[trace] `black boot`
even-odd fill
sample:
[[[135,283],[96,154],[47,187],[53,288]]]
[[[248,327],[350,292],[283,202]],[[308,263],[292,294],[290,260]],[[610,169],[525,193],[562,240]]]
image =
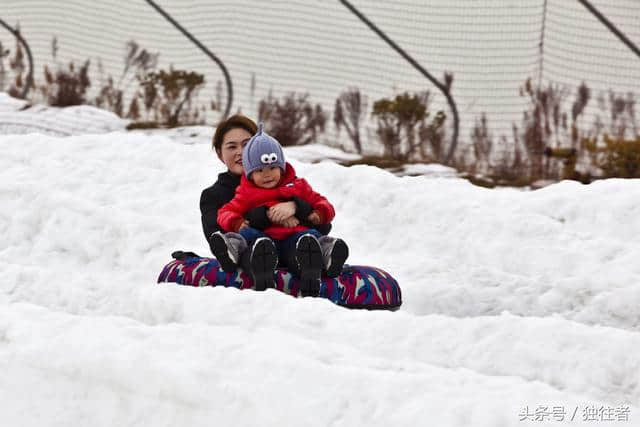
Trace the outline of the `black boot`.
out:
[[[265,237],[261,237],[256,240],[251,247],[241,257],[241,264],[244,270],[251,276],[254,283],[254,289],[257,291],[263,291],[274,286],[274,271],[278,262],[278,258],[276,248],[272,240]]]
[[[209,240],[211,251],[219,263],[223,271],[228,273],[232,273],[236,271],[238,262],[241,254],[246,251],[247,245],[245,240],[240,234],[231,232],[225,234],[219,231],[212,234]]]
[[[300,237],[296,243],[295,254],[295,268],[300,280],[300,289],[302,296],[319,296],[321,280],[321,273],[324,265],[320,245],[316,237],[308,234]]]
[[[326,236],[322,236],[319,240],[322,252],[326,275],[333,278],[338,276],[341,274],[343,266],[349,254],[348,246],[346,244],[342,239]]]

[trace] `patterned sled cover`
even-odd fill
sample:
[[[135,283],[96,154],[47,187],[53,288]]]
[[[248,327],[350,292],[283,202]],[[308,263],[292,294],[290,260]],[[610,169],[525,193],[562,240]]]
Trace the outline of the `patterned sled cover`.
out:
[[[393,310],[399,308],[402,302],[401,297],[401,291],[396,280],[383,270],[377,268],[364,266],[345,266],[342,273],[338,278],[323,277],[319,296],[328,299],[338,305],[350,308],[380,309]],[[193,257],[182,260],[174,260],[165,266],[158,279],[158,283],[169,282],[191,286],[218,286],[233,287],[239,289],[253,289],[252,279],[240,269],[235,273],[226,273],[220,269],[217,260],[210,258]],[[292,296],[299,296],[299,281],[285,269],[277,269],[276,274],[276,289]]]

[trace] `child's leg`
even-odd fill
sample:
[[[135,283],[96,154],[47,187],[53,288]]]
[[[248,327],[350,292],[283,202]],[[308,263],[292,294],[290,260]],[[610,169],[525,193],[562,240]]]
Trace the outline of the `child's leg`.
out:
[[[223,271],[230,273],[235,272],[241,255],[246,250],[247,246],[246,240],[241,234],[233,232],[224,233],[219,231],[212,234],[209,240],[210,247],[213,254],[218,261]]]
[[[242,254],[240,263],[244,270],[252,276],[255,290],[262,291],[269,287],[274,287],[274,271],[277,265],[278,259],[276,248],[272,239],[262,232],[258,230],[250,228],[241,229],[239,234],[243,236],[248,244],[248,249]]]
[[[316,230],[311,229],[293,235],[281,242],[280,245],[281,253],[285,258],[291,272],[299,277],[300,281],[300,289],[303,296],[317,296],[320,290],[321,274],[324,265],[320,245],[317,238],[322,235]]]
[[[241,235],[245,240],[249,247],[258,239],[262,237],[269,237],[262,231],[251,227],[247,227],[240,230],[237,234]]]
[[[342,239],[328,236],[322,236],[318,239],[320,244],[322,252],[325,270],[325,274],[329,277],[337,277],[342,271],[343,266],[349,254],[348,246],[346,244]]]

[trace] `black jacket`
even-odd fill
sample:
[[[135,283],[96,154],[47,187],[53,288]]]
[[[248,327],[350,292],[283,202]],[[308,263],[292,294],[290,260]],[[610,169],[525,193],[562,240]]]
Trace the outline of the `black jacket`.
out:
[[[234,175],[228,171],[219,174],[216,182],[211,186],[203,190],[201,194],[200,201],[201,221],[206,240],[215,232],[222,229],[217,222],[217,218],[218,210],[224,205],[233,199],[236,187],[240,185],[240,176]]]
[[[240,183],[240,176],[235,175],[227,171],[218,175],[218,180],[211,186],[202,191],[200,199],[201,222],[204,234],[207,241],[214,232],[222,230],[217,221],[218,210],[224,205],[233,199],[236,189]],[[323,234],[328,234],[331,228],[330,224],[316,226],[309,224],[306,218],[312,212],[312,207],[304,201],[298,198],[294,198],[296,205],[296,216],[302,224],[315,228]],[[266,214],[267,208],[263,206],[254,209],[248,212],[245,217],[249,222],[251,227],[262,230],[269,226],[270,222]]]

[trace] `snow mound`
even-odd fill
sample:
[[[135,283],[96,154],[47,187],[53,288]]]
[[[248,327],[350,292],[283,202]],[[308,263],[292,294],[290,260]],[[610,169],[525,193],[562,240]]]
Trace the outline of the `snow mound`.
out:
[[[457,169],[438,164],[432,164],[416,163],[414,164],[408,164],[403,166],[401,170],[395,173],[397,176],[422,176],[434,178],[458,178],[458,174]]]
[[[23,100],[14,98],[4,92],[0,92],[0,113],[14,112],[23,109],[28,103]]]
[[[396,277],[403,289],[403,306],[396,314],[345,310],[321,299],[295,299],[272,290],[262,293],[220,288],[191,288],[154,282],[175,248],[207,254],[197,207],[200,193],[223,169],[208,144],[175,143],[176,135],[114,132],[61,138],[47,135],[0,135],[0,367],[0,408],[8,425],[129,425],[266,425],[471,426],[522,426],[521,413],[539,406],[557,407],[578,414],[571,425],[594,425],[581,417],[590,406],[629,409],[633,421],[638,414],[640,395],[640,249],[632,237],[640,234],[640,180],[605,180],[587,186],[567,181],[530,192],[484,189],[457,178],[398,177],[370,166],[343,167],[331,162],[309,163],[306,150],[286,150],[297,172],[334,204],[337,214],[332,233],[350,243],[350,263],[379,266]]]
[[[30,106],[24,101],[13,98],[4,93],[0,93],[0,134],[21,134],[38,133],[56,136],[65,136],[85,134],[105,133],[118,130],[124,130],[129,121],[122,119],[112,112],[90,106],[76,106],[60,108],[39,105]]]
[[[310,163],[315,163],[328,160],[335,161],[343,161],[356,160],[361,158],[361,156],[357,154],[345,152],[339,149],[319,144],[309,144],[307,145],[285,147],[285,155],[289,156],[303,162]]]

